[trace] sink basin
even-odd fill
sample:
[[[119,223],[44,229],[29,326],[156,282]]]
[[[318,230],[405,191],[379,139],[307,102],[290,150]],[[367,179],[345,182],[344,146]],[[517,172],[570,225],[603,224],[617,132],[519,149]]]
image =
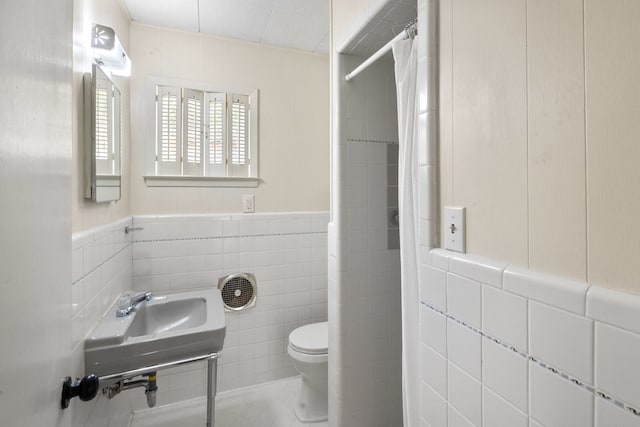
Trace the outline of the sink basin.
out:
[[[140,305],[138,309],[124,317],[115,317],[116,308],[110,309],[92,333],[85,341],[85,374],[93,373],[100,377],[161,364],[178,361],[221,351],[226,331],[224,309],[219,290],[214,289],[168,294],[154,295],[153,299]]]
[[[172,331],[177,331],[194,328],[200,326],[206,322],[206,300],[203,298],[187,298],[167,301],[161,304],[152,300],[151,304],[143,304],[141,308],[135,313],[132,321],[128,328],[127,332],[130,337],[134,337],[146,335],[152,335]]]

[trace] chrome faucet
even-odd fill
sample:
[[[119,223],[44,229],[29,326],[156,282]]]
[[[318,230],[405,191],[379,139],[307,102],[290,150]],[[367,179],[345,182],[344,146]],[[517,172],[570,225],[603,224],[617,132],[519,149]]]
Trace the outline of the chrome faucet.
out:
[[[132,297],[121,297],[119,306],[116,312],[116,317],[123,317],[127,316],[132,312],[136,310],[141,303],[152,300],[153,296],[151,292],[147,292],[136,295]]]

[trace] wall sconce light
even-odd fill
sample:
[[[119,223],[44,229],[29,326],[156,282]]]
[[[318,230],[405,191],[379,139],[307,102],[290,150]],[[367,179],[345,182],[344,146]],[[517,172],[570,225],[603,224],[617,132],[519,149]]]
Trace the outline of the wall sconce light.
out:
[[[107,68],[112,74],[120,76],[130,76],[131,72],[131,61],[117,37],[113,28],[95,23],[93,27],[91,45],[94,52],[94,58],[96,63]]]

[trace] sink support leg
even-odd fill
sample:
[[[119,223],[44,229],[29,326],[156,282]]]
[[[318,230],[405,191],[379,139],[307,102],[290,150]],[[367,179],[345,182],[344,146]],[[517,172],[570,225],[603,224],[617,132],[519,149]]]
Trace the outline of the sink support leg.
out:
[[[207,389],[207,427],[215,427],[215,398],[216,392],[217,370],[217,356],[212,358],[208,359]]]

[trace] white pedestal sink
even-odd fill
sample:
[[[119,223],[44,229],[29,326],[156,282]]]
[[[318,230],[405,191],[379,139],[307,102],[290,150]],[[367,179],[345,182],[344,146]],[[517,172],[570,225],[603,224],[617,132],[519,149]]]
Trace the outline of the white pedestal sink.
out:
[[[215,394],[215,373],[217,362],[217,355],[222,349],[226,332],[224,308],[218,288],[169,294],[156,295],[149,301],[143,303],[128,315],[123,317],[117,317],[115,307],[104,317],[85,342],[85,373],[98,375],[101,386],[160,369],[200,360],[209,360],[209,377],[208,392],[209,404],[207,425],[213,425],[213,398]]]

